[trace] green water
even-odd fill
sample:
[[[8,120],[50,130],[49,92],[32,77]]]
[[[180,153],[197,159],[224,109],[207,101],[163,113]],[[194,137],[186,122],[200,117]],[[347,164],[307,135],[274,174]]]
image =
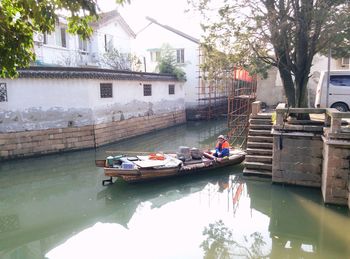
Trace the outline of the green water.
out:
[[[211,122],[191,123],[156,132],[104,147],[96,151],[90,150],[4,162],[0,166],[0,259],[47,258],[53,259],[120,258],[307,258],[350,258],[350,218],[347,208],[323,205],[320,189],[294,187],[272,184],[268,181],[247,180],[242,178],[242,165],[221,169],[202,176],[175,178],[162,181],[131,185],[120,181],[106,188],[100,184],[104,178],[103,169],[94,167],[95,158],[104,158],[106,150],[137,150],[152,151],[156,150],[171,151],[182,145],[201,147],[213,146],[217,135],[225,133],[226,121]]]

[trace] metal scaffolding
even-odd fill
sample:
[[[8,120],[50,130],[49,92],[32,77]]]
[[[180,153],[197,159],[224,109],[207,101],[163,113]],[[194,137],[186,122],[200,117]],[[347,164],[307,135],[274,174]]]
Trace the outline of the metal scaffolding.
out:
[[[221,117],[227,115],[228,91],[232,82],[231,76],[232,72],[218,69],[213,73],[211,74],[210,78],[206,77],[209,76],[199,68],[198,71],[198,78],[199,76],[198,84],[197,113],[201,119],[209,120],[215,118]],[[201,64],[203,56],[200,52],[199,57],[199,64]]]
[[[251,105],[256,99],[256,95],[257,81],[255,76],[250,76],[246,70],[240,69],[236,69],[234,73],[234,81],[229,90],[228,93],[228,135],[229,140],[232,146],[238,146],[242,147],[246,144],[249,122],[249,118],[251,111]]]
[[[243,69],[237,68],[223,71],[218,69],[210,79],[205,79],[205,75],[201,74],[199,69],[198,104],[197,114],[199,114],[201,119],[205,119],[210,120],[218,117],[227,116],[228,133],[227,135],[232,146],[244,146],[246,142],[248,125],[249,125],[249,116],[251,112],[251,104],[255,101],[256,97],[257,80],[255,76],[250,76],[248,72]]]

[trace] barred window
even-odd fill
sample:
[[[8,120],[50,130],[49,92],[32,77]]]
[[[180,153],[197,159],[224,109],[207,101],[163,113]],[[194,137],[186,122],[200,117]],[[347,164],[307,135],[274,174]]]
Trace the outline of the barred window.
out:
[[[169,95],[174,95],[175,93],[175,85],[171,84],[169,86]]]
[[[144,92],[144,96],[151,96],[152,94],[152,85],[150,84],[144,84],[143,87]]]
[[[8,101],[7,96],[7,90],[6,83],[0,83],[0,102],[6,102]]]
[[[100,94],[101,98],[112,98],[113,96],[113,92],[112,83],[100,83]]]

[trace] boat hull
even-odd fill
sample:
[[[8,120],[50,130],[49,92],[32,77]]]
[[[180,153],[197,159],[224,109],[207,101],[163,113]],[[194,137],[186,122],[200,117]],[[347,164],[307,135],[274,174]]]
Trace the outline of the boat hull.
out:
[[[126,170],[117,168],[110,168],[104,167],[104,172],[105,176],[110,177],[109,183],[112,183],[112,178],[119,178],[125,181],[130,183],[147,181],[166,178],[170,177],[174,177],[188,175],[193,175],[210,170],[233,165],[239,164],[245,160],[245,154],[236,154],[238,155],[233,155],[226,159],[219,161],[211,160],[207,159],[202,161],[193,161],[177,167],[161,168],[139,168],[130,170]]]

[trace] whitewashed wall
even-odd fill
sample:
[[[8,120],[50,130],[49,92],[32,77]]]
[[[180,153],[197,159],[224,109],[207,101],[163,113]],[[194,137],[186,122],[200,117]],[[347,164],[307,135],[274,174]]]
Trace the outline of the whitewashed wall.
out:
[[[122,27],[117,21],[113,21],[115,22],[105,24],[101,26],[95,30],[95,35],[97,38],[98,42],[96,52],[97,50],[100,54],[105,53],[105,45],[104,34],[108,34],[113,36],[113,45],[114,47],[122,52],[129,53],[131,52],[131,42],[132,38]]]
[[[7,102],[0,102],[0,132],[8,132],[54,128],[64,128],[70,126],[82,126],[95,124],[104,122],[108,122],[154,114],[160,114],[166,112],[185,110],[184,97],[184,86],[180,83],[176,81],[151,81],[147,82],[135,81],[100,80],[98,79],[43,79],[23,78],[14,80],[6,79],[0,81],[7,83]],[[100,98],[100,83],[113,83],[113,98]],[[152,84],[152,96],[143,96],[143,83]],[[168,84],[175,84],[175,95],[168,95]]]
[[[155,24],[152,24],[137,34],[137,36],[133,44],[133,48],[138,55],[146,60],[146,66],[147,72],[155,72],[157,63],[151,61],[150,52],[147,50],[154,49],[160,49],[163,44],[169,44],[172,48],[177,49],[183,48],[185,53],[184,55],[185,63],[182,67],[186,74],[187,79],[184,85],[185,91],[186,107],[197,105],[198,91],[199,81],[198,83],[199,69],[199,54],[198,50],[199,46],[198,44]]]

